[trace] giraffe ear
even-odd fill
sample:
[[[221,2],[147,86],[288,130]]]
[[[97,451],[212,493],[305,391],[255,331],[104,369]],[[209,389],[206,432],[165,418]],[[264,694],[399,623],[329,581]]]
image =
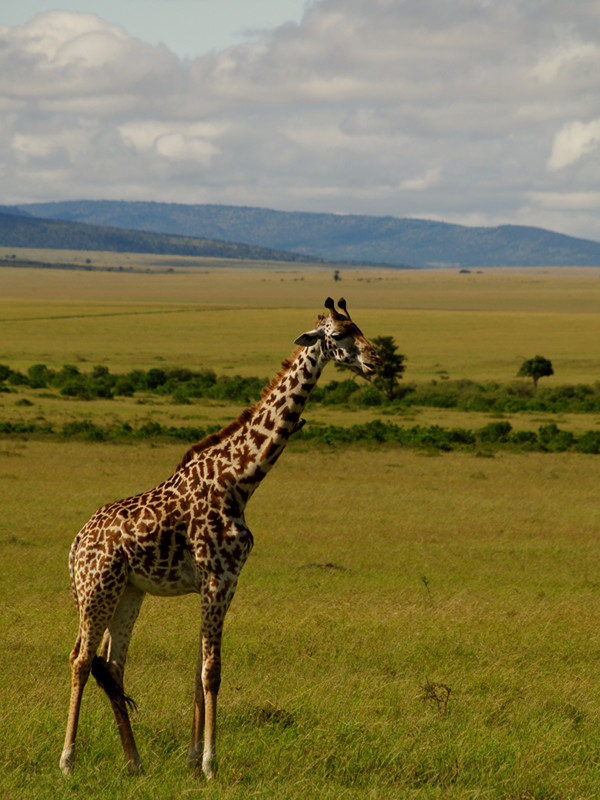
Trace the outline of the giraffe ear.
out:
[[[324,333],[322,329],[318,328],[311,331],[302,334],[297,338],[295,340],[295,344],[306,347],[314,345],[318,340],[324,338]]]

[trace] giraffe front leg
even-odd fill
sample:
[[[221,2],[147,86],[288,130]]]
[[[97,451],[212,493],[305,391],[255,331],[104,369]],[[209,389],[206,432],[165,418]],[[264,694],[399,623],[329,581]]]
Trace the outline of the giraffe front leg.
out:
[[[203,618],[201,642],[196,673],[194,711],[191,740],[188,755],[188,766],[192,772],[198,773],[201,764],[202,771],[209,780],[215,777],[217,771],[216,732],[217,699],[221,677],[221,638],[224,613],[219,621],[214,613],[209,613],[211,621],[208,631]]]
[[[201,754],[202,756],[202,770],[208,780],[214,778],[217,771],[216,730],[217,700],[221,679],[221,644],[224,619],[234,593],[236,584],[234,580],[219,580],[213,577],[207,581],[202,592],[202,626],[200,650],[196,674],[194,718],[188,761],[190,768],[197,771]]]
[[[204,694],[202,682],[202,644],[200,644],[195,680],[194,705],[193,720],[191,737],[188,755],[188,766],[191,772],[197,773],[199,766],[199,759],[202,753],[205,713]]]
[[[222,621],[221,630],[210,637],[203,638],[203,657],[202,678],[205,712],[203,757],[202,758],[202,770],[208,779],[215,777],[218,766],[216,747],[216,734],[217,700],[221,679],[221,639]]]

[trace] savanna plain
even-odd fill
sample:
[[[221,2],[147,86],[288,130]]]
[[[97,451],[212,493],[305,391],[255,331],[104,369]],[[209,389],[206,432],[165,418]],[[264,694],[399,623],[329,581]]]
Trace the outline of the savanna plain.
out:
[[[132,722],[147,774],[128,777],[109,703],[91,680],[83,698],[76,771],[67,782],[58,769],[67,714],[70,652],[78,627],[66,567],[73,535],[100,504],[150,488],[171,474],[187,446],[158,437],[137,441],[91,441],[37,433],[0,437],[0,713],[3,745],[0,755],[0,796],[7,798],[121,798],[163,800],[174,798],[366,798],[532,800],[591,800],[600,794],[600,456],[574,452],[439,451],[385,444],[329,444],[293,439],[246,509],[255,542],[226,621],[219,717],[219,775],[212,783],[187,775],[186,761],[200,620],[198,597],[146,599],[132,638],[125,687],[139,705]],[[448,378],[513,382],[522,360],[540,354],[552,360],[554,372],[545,385],[600,381],[600,269],[379,271],[342,270],[342,282],[322,267],[237,269],[207,263],[165,269],[139,261],[140,270],[0,268],[0,363],[25,372],[34,364],[90,370],[100,364],[115,373],[158,367],[213,369],[217,374],[272,377],[300,333],[311,328],[326,296],[346,296],[351,314],[367,337],[393,336],[406,360],[405,382],[428,383]],[[0,421],[175,421],[183,425],[226,424],[242,410],[233,403],[200,400],[180,405],[152,394],[84,401],[41,389],[10,384],[0,395]],[[485,425],[492,415],[413,408],[410,413],[308,404],[306,420],[343,426],[385,414],[398,424]],[[515,428],[555,422],[567,430],[599,429],[600,415],[517,415],[509,419]],[[338,377],[330,365],[321,381]]]

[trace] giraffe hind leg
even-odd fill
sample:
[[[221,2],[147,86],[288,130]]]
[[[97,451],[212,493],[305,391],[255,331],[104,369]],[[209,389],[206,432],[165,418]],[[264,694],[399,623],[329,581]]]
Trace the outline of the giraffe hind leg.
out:
[[[124,701],[127,707],[131,710],[137,711],[137,705],[133,699],[125,693],[122,684],[115,679],[109,670],[106,660],[101,655],[96,655],[92,661],[91,672],[98,685],[107,695],[112,702],[117,700]]]
[[[143,774],[144,770],[134,737],[129,716],[128,709],[137,710],[137,706],[134,700],[124,692],[122,684],[112,673],[107,662],[102,657],[97,655],[92,661],[92,674],[99,686],[108,695],[117,725],[125,757],[126,765],[131,774]]]
[[[124,692],[123,683],[126,657],[134,625],[139,613],[145,593],[128,583],[124,588],[111,620],[105,632],[99,654],[92,661],[92,674],[109,698],[117,725],[128,769],[132,773],[143,773],[143,768],[134,737],[128,711],[137,708],[135,701]]]
[[[109,593],[102,588],[102,580],[98,579],[94,591],[78,592],[80,625],[78,636],[70,657],[71,669],[71,694],[66,734],[60,765],[64,776],[72,775],[75,759],[75,742],[83,692],[92,668],[107,689],[119,731],[129,769],[133,772],[141,772],[141,762],[135,745],[127,711],[127,702],[113,687],[122,685],[125,658],[132,629],[144,594],[127,585],[127,573],[123,568],[120,575],[109,571],[111,565],[106,565],[106,572],[117,581]],[[101,655],[109,654],[108,662],[95,654],[100,646]]]
[[[79,657],[82,641],[81,633],[79,634],[70,656],[71,672],[71,690],[69,712],[64,744],[60,762],[60,769],[65,777],[69,777],[72,773],[75,761],[75,741],[79,718],[82,694],[89,675],[89,670],[85,664],[79,667]]]
[[[75,744],[83,692],[90,673],[94,655],[102,636],[102,630],[88,631],[86,636],[80,622],[80,630],[70,657],[71,671],[71,690],[69,712],[64,744],[60,762],[61,770],[66,777],[72,775],[75,759]]]

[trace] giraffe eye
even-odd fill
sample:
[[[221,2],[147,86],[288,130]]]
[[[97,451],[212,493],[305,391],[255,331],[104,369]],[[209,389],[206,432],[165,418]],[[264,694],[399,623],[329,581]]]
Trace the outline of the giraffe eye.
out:
[[[348,335],[347,333],[341,332],[343,333],[338,333],[332,334],[332,339],[335,341],[339,341],[347,337]]]

